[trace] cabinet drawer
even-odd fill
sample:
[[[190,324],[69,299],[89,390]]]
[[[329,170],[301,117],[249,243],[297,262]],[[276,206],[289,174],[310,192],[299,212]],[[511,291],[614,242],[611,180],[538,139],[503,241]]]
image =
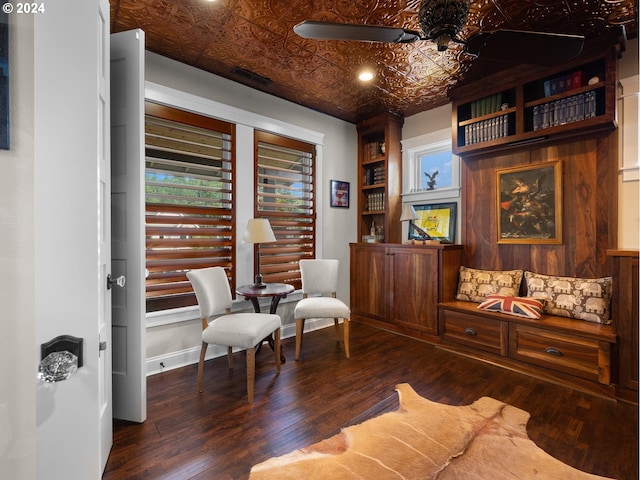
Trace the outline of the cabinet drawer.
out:
[[[465,313],[443,310],[443,337],[445,340],[469,346],[500,355],[506,356],[508,352],[508,323],[497,320],[489,319],[482,319]]]
[[[577,376],[604,384],[610,384],[610,343],[582,337],[575,335],[569,335],[521,325],[512,325],[510,329],[510,342],[509,351],[512,358]]]

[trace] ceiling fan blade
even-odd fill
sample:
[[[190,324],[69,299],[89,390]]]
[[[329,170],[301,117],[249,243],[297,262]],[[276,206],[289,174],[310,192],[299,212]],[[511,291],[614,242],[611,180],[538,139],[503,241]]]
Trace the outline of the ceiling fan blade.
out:
[[[549,66],[560,64],[573,58],[581,53],[584,42],[584,36],[535,32],[531,32],[512,30],[498,30],[493,32],[483,33],[472,36],[465,44],[465,51],[470,54],[479,56],[484,59],[489,59],[518,64],[522,63]]]
[[[420,33],[414,31],[393,27],[367,25],[353,24],[345,24],[325,22],[309,21],[304,21],[293,28],[294,32],[303,38],[312,39],[319,39],[360,41],[394,43],[410,43],[415,41],[421,39]]]

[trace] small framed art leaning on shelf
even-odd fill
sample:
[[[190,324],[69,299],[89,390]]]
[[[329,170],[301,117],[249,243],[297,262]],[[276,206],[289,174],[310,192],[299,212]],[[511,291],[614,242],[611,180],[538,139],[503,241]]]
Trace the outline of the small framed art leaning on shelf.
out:
[[[456,202],[434,204],[414,205],[414,209],[418,218],[411,221],[428,235],[429,239],[436,240],[445,243],[455,243],[457,207]],[[409,240],[423,240],[420,236],[416,234],[414,229],[409,227]]]

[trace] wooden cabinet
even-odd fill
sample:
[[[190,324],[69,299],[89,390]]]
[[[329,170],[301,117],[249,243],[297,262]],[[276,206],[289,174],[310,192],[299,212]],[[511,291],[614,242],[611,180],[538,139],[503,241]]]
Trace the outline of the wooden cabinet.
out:
[[[541,319],[532,319],[479,309],[474,302],[453,300],[439,303],[440,333],[443,347],[532,375],[613,397],[614,389],[611,384],[613,351],[616,345],[615,327],[580,320],[544,314]]]
[[[513,323],[509,326],[510,340],[509,353],[511,358],[597,382],[606,385],[610,384],[610,342],[580,336],[577,334],[567,334],[550,331],[531,326],[521,325]]]
[[[351,319],[412,336],[428,338],[438,336],[438,318],[437,303],[443,299],[453,298],[457,285],[458,270],[462,260],[463,248],[459,245],[417,245],[357,243],[350,245],[351,299]]]
[[[401,242],[401,224],[399,220],[401,212],[402,165],[400,140],[403,118],[391,114],[387,114],[371,118],[357,124],[358,138],[358,163],[359,181],[357,190],[358,238],[364,241],[366,236],[374,235],[376,242]]]
[[[508,355],[508,322],[490,319],[479,319],[475,316],[467,313],[450,310],[443,310],[442,315],[442,330],[441,335],[444,340],[464,345],[491,353],[504,356]]]
[[[461,156],[478,154],[489,151],[493,152],[519,145],[577,135],[616,127],[615,98],[617,77],[616,64],[618,52],[617,47],[609,47],[600,54],[587,58],[583,57],[553,69],[542,69],[538,67],[520,67],[503,73],[497,78],[454,90],[451,95],[453,102],[453,152]],[[493,89],[487,89],[486,85],[493,85]]]
[[[638,340],[639,336],[639,252],[635,250],[608,250],[608,255],[613,259],[613,287],[612,314],[618,333],[617,364],[616,381],[617,385],[616,394],[618,398],[638,404],[639,372],[638,362],[639,354]]]

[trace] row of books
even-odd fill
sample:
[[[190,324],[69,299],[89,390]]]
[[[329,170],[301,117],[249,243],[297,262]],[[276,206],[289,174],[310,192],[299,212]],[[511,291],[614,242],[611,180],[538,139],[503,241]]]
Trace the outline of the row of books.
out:
[[[471,118],[475,118],[502,110],[503,100],[503,92],[471,102],[470,106],[471,110]]]
[[[384,142],[372,142],[366,145],[367,150],[366,154],[368,159],[374,159],[384,155],[385,148],[384,146]]]
[[[535,106],[533,109],[533,131],[596,117],[597,113],[596,91],[590,91],[562,99]]]
[[[374,168],[370,168],[365,170],[363,181],[364,185],[373,185],[377,184],[384,183],[386,179],[386,170],[383,164]]]
[[[385,196],[384,192],[377,192],[375,193],[371,193],[367,195],[367,200],[366,211],[380,211],[385,210]]]
[[[583,73],[580,69],[579,70],[566,74],[547,80],[543,84],[545,97],[563,93],[569,91],[574,90],[583,86]]]
[[[500,116],[466,125],[464,128],[464,145],[470,145],[505,137],[509,135],[509,124],[508,115],[505,114]]]

